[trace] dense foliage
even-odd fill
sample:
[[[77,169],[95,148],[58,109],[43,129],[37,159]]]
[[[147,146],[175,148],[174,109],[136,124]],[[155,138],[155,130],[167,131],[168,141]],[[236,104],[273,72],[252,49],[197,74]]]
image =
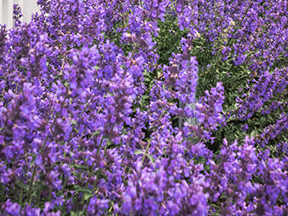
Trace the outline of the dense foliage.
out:
[[[21,9],[16,5],[14,9],[15,28],[7,30],[4,25],[0,27],[0,215],[202,215],[288,215],[287,102],[288,73],[287,69],[288,15],[288,2],[284,0],[210,0],[38,0],[42,13],[33,15],[31,23],[20,23]],[[191,118],[197,119],[194,125],[185,120]],[[194,110],[187,104],[195,104]]]

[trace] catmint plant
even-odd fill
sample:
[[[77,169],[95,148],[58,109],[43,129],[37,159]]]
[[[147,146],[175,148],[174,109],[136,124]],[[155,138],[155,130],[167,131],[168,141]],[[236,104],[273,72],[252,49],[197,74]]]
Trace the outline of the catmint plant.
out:
[[[22,13],[18,4],[14,6],[15,28],[7,29],[5,25],[0,25],[0,215],[9,215],[199,215],[287,215],[288,190],[287,129],[287,1],[253,1],[145,0],[37,0],[42,12],[33,15],[30,23],[21,23]],[[187,119],[195,119],[192,125]]]

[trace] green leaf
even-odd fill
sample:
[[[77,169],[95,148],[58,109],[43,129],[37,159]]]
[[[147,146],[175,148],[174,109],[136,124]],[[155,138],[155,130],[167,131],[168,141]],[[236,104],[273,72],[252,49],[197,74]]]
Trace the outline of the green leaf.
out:
[[[87,188],[80,187],[75,190],[75,191],[80,192],[82,192],[92,194],[93,191],[92,190]]]
[[[210,204],[210,207],[214,207],[215,209],[219,209],[221,207],[219,206],[214,204]]]
[[[274,120],[272,116],[271,115],[267,115],[267,116],[272,122]]]
[[[69,213],[72,215],[70,216],[79,216],[79,213],[73,212]]]
[[[222,216],[220,214],[215,212],[216,213],[212,213],[211,216]]]
[[[69,165],[69,167],[72,167],[78,169],[88,170],[88,167],[84,165],[72,164],[74,165]]]
[[[30,156],[35,157],[38,155],[34,153],[29,153],[25,156]]]
[[[93,194],[84,193],[84,200],[87,200],[93,197],[95,195]]]
[[[79,185],[66,185],[66,187],[65,188],[71,191],[74,191],[78,189],[79,187]]]
[[[29,186],[25,184],[23,184],[22,182],[18,182],[14,184],[20,188],[25,189],[23,190],[29,191]]]
[[[155,162],[155,160],[153,156],[151,155],[147,155],[148,158],[153,162]]]
[[[97,178],[100,179],[106,179],[107,180],[108,179],[106,174],[102,173],[101,169],[96,170],[98,171],[93,172],[96,176],[97,174]]]
[[[100,134],[100,131],[97,131],[93,133],[91,138],[93,138],[95,136]]]
[[[134,154],[136,155],[140,154],[144,154],[142,150],[135,150]]]
[[[281,135],[283,139],[287,142],[288,140],[287,136],[286,136],[282,134],[283,135]]]
[[[256,135],[256,131],[252,131],[251,136],[255,137],[254,136]]]
[[[48,187],[45,183],[41,182],[36,182],[34,188],[33,186],[33,190],[37,191],[39,190],[43,191],[41,190],[49,189],[49,185]]]
[[[62,84],[66,87],[68,87],[66,88],[70,87],[70,84],[66,79]]]
[[[30,163],[30,167],[32,167],[35,163],[35,159],[37,158],[33,158],[31,162]]]

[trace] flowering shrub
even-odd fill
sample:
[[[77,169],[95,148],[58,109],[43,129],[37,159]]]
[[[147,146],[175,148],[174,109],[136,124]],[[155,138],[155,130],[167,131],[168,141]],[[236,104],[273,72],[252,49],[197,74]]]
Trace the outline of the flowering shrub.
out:
[[[21,10],[17,5],[14,9],[15,28],[9,30],[0,25],[0,215],[288,215],[288,210],[287,101],[287,9],[287,1],[239,1],[133,0],[38,0],[42,13],[33,15],[31,23],[20,23]],[[197,124],[174,124],[179,119],[197,118]],[[195,102],[195,110],[178,104],[190,104]]]

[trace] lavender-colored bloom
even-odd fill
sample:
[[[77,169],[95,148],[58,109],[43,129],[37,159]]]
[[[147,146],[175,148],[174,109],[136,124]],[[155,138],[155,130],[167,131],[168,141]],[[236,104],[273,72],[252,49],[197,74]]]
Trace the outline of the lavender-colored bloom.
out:
[[[14,216],[19,215],[21,207],[20,206],[18,203],[14,203],[10,202],[10,199],[8,199],[5,204],[6,206],[5,211],[9,214],[13,215]]]
[[[35,164],[37,165],[41,165],[42,163],[42,156],[39,154],[38,154],[35,160]]]

